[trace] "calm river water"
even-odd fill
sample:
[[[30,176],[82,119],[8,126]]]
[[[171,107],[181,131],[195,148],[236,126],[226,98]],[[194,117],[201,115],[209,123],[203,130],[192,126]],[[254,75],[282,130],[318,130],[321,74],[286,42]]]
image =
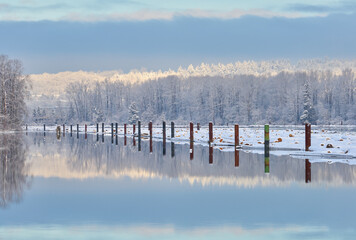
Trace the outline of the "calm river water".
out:
[[[237,239],[356,239],[356,166],[339,163],[311,163],[305,159],[295,159],[288,156],[271,156],[268,165],[263,155],[240,152],[222,152],[216,149],[209,153],[209,147],[195,146],[191,150],[189,144],[173,145],[168,141],[164,147],[162,142],[153,142],[152,147],[146,139],[139,143],[137,139],[95,135],[67,135],[58,139],[55,134],[29,133],[27,134],[0,134],[0,239]]]

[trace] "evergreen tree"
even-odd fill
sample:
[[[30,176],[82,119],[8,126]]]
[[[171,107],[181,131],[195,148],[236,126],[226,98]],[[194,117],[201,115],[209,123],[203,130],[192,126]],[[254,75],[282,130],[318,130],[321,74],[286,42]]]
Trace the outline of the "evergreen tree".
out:
[[[129,121],[130,124],[137,124],[135,123],[139,120],[138,111],[136,105],[136,103],[134,102],[132,102],[129,108],[129,112],[130,116]]]
[[[311,94],[309,82],[310,81],[306,80],[304,86],[303,102],[303,106],[304,110],[302,115],[301,115],[300,119],[302,122],[303,123],[308,123],[315,124],[317,119],[316,112],[313,106],[312,100],[311,98]]]

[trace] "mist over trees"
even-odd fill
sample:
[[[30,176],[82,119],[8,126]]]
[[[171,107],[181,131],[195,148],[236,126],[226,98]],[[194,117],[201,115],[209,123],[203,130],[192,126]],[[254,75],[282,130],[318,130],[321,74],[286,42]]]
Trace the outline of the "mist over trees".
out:
[[[163,120],[185,123],[192,121],[205,124],[212,120],[216,124],[262,124],[266,123],[277,124],[300,124],[307,121],[314,124],[356,124],[356,92],[355,73],[350,69],[345,69],[342,73],[337,75],[329,71],[282,72],[276,75],[262,75],[202,76],[183,78],[173,76],[133,83],[107,80],[93,84],[84,81],[68,84],[66,91],[67,104],[56,111],[61,112],[62,120],[67,123],[82,122],[93,123],[105,121],[110,122],[128,123],[135,114],[142,122],[159,122]],[[133,114],[132,105],[136,106]]]
[[[15,129],[20,127],[27,109],[26,108],[25,100],[29,93],[29,78],[23,74],[23,69],[22,64],[19,60],[15,59],[10,59],[4,55],[0,55],[0,130],[5,129]]]

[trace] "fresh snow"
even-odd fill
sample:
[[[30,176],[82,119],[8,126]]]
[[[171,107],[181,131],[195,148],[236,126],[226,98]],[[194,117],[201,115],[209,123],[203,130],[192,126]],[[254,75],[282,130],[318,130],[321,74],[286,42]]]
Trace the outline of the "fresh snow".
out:
[[[349,164],[356,164],[356,135],[355,126],[342,127],[338,126],[328,126],[324,128],[319,126],[315,129],[312,128],[311,145],[309,152],[304,151],[305,147],[305,136],[304,129],[300,126],[270,126],[270,155],[291,155],[295,157],[312,159],[312,161],[345,162]],[[244,127],[242,126],[239,131],[239,142],[241,150],[256,153],[264,153],[264,130],[263,126]],[[223,151],[234,151],[234,127],[228,127],[214,126],[213,134],[214,140],[214,148]],[[175,128],[175,137],[172,141],[179,144],[189,144],[189,127],[184,127],[180,126]],[[209,132],[207,127],[202,127],[198,131],[194,125],[194,142],[204,146],[208,146]],[[162,141],[162,126],[153,126],[153,141]],[[149,131],[147,125],[141,128],[142,137],[144,140],[148,138]],[[43,131],[43,126],[29,126],[27,131]],[[88,134],[96,134],[96,126],[91,125],[87,127]],[[106,124],[105,129],[105,135],[111,135],[111,126]],[[171,131],[167,124],[166,134],[167,141],[171,141],[170,136]],[[132,138],[132,126],[127,126],[127,136]],[[46,131],[52,132],[56,130],[56,126],[46,126]],[[123,126],[119,126],[117,135],[122,136],[124,132]],[[84,126],[80,125],[79,132],[84,133]],[[327,148],[327,144],[331,144],[334,148]],[[70,127],[66,125],[66,132],[69,132]],[[100,125],[98,134],[102,134]],[[73,126],[73,132],[76,132],[76,126]],[[136,136],[138,130],[136,125]]]

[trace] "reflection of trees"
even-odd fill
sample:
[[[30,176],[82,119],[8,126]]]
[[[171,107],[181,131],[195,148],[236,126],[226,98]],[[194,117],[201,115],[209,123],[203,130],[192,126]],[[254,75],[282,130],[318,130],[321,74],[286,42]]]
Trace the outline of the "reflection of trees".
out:
[[[18,202],[21,200],[24,187],[28,185],[27,169],[25,163],[27,151],[26,147],[23,140],[22,135],[18,134],[0,134],[0,190],[1,194],[0,199],[0,207],[6,207],[8,203],[14,202]]]
[[[38,135],[34,145],[47,144],[39,148],[43,156],[59,154],[61,159],[65,159],[67,168],[73,173],[83,173],[83,177],[90,173],[97,176],[123,176],[146,177],[166,177],[172,179],[195,181],[204,184],[216,183],[247,186],[270,185],[282,185],[297,182],[305,184],[307,178],[308,184],[325,183],[329,185],[356,184],[356,167],[344,164],[334,164],[320,163],[306,164],[305,159],[296,159],[286,156],[270,156],[270,174],[265,174],[264,155],[239,152],[240,161],[236,168],[235,152],[222,152],[214,149],[214,157],[213,164],[209,164],[209,149],[198,145],[194,145],[194,159],[190,161],[189,150],[189,145],[175,144],[175,155],[171,157],[171,148],[167,146],[167,152],[164,157],[162,142],[153,142],[153,152],[150,154],[149,141],[142,141],[142,151],[138,152],[138,148],[133,146],[132,138],[127,138],[127,146],[124,146],[124,138],[118,138],[119,142],[116,146],[116,138],[113,143],[109,135],[103,143],[101,135],[97,136],[89,134],[87,141],[82,134],[79,138],[71,137],[66,137],[57,142],[55,136],[48,135],[44,143],[42,135]]]

